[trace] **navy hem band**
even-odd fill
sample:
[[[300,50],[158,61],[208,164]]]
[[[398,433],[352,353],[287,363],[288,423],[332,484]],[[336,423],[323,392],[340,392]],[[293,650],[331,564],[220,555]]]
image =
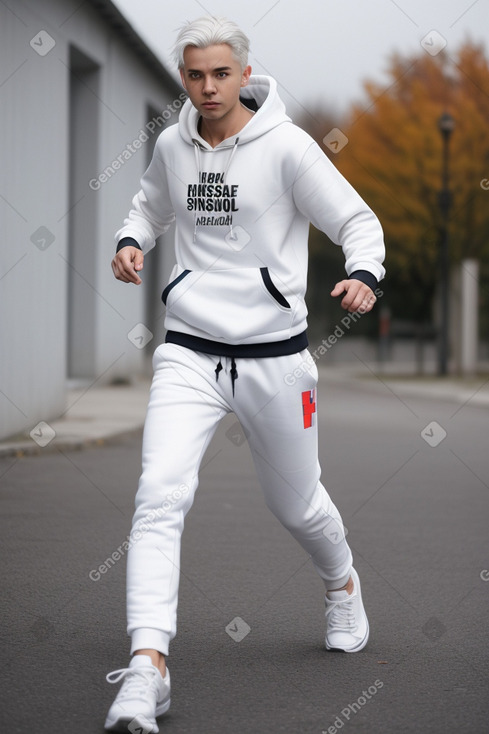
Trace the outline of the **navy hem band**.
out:
[[[223,357],[259,358],[283,356],[297,353],[308,347],[307,335],[305,331],[289,339],[275,342],[271,342],[251,344],[241,344],[235,345],[222,343],[180,332],[168,331],[164,342],[175,344],[200,352]]]

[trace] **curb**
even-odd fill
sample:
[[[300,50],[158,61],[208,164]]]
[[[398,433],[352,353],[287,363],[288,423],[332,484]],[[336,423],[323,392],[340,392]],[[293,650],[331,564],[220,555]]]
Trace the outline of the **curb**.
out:
[[[31,456],[37,456],[57,452],[74,451],[111,445],[127,438],[134,437],[136,440],[141,433],[143,428],[143,423],[141,425],[108,434],[107,435],[82,438],[79,437],[54,439],[44,447],[38,446],[34,440],[26,436],[25,440],[11,441],[13,442],[6,441],[0,444],[0,459],[9,457],[20,458]]]

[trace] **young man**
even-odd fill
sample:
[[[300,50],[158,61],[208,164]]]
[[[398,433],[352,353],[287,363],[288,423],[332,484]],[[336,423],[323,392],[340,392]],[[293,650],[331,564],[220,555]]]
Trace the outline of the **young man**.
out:
[[[132,659],[128,668],[107,675],[109,682],[125,680],[107,717],[106,728],[116,731],[138,726],[145,731],[158,732],[156,720],[170,705],[170,677],[165,662],[171,639],[175,636],[181,532],[197,486],[200,462],[221,418],[234,411],[246,434],[267,505],[309,555],[326,588],[326,648],[355,652],[366,646],[369,630],[357,577],[339,513],[321,483],[315,418],[317,370],[307,350],[305,297],[309,221],[344,248],[348,278],[336,284],[331,294],[350,312],[367,312],[374,306],[376,284],[383,276],[384,238],[377,218],[330,162],[314,141],[287,117],[273,78],[252,75],[247,63],[248,39],[232,21],[207,17],[185,25],[178,36],[175,51],[187,99],[177,124],[162,132],[127,219],[117,234],[117,253],[112,263],[115,278],[139,285],[144,256],[155,244],[155,239],[176,219],[176,266],[162,297],[166,305],[166,341],[154,351],[154,373],[143,440],[143,469],[138,488],[127,572],[127,610]],[[309,367],[293,385],[285,378],[306,363]]]

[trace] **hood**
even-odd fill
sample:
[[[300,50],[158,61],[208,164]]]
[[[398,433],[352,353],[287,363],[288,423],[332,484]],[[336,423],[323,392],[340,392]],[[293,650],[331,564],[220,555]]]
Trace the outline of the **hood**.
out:
[[[292,121],[286,114],[285,106],[278,94],[276,81],[272,77],[259,75],[251,75],[247,86],[241,89],[240,97],[244,100],[255,99],[258,109],[251,119],[239,133],[239,146],[257,138],[283,123]],[[186,143],[193,144],[197,140],[202,148],[213,149],[198,135],[197,126],[200,115],[188,98],[182,108],[179,119],[179,132]],[[228,146],[235,143],[234,138],[222,141],[214,150]]]

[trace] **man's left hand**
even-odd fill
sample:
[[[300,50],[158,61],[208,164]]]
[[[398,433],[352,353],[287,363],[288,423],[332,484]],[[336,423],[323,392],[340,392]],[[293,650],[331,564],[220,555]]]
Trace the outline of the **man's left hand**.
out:
[[[377,299],[371,288],[359,280],[353,279],[346,279],[337,283],[330,295],[336,297],[343,295],[341,302],[342,308],[352,313],[357,312],[361,314],[371,311]]]

